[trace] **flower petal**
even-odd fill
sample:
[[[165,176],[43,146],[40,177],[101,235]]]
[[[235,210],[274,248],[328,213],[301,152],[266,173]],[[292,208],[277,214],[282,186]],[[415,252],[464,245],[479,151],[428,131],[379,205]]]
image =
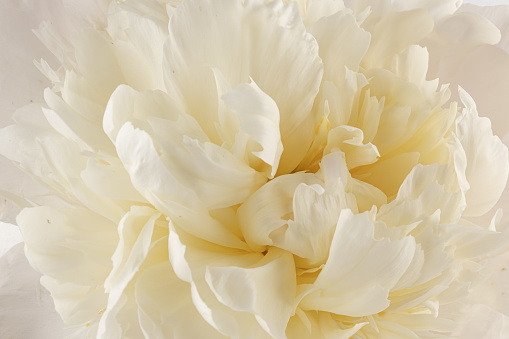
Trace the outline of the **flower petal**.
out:
[[[262,90],[275,100],[280,112],[282,141],[285,149],[281,159],[279,173],[287,173],[294,169],[303,157],[301,150],[306,149],[311,145],[314,128],[314,117],[309,114],[321,79],[322,67],[316,42],[297,18],[299,17],[297,6],[293,3],[283,7],[272,3],[251,0],[244,3],[230,0],[211,1],[207,0],[193,0],[185,2],[175,10],[170,20],[170,37],[165,46],[165,63],[166,85],[170,96],[177,98],[186,111],[194,116],[212,141],[219,143],[215,125],[217,121],[217,96],[214,75],[210,68],[216,68],[224,75],[232,87],[248,82],[251,77]],[[200,93],[200,100],[196,100],[196,93]],[[232,20],[232,18],[243,18],[246,20]],[[270,55],[264,52],[271,50]]]
[[[415,252],[415,240],[409,236],[400,240],[376,239],[374,235],[375,229],[375,223],[369,219],[369,213],[355,215],[349,210],[343,210],[339,219],[330,250],[329,258],[313,285],[305,287],[300,292],[305,294],[299,305],[304,309],[322,310],[349,316],[364,316],[380,312],[389,306],[388,294],[405,272],[411,262]]]
[[[32,265],[39,271],[50,278],[45,280],[45,285],[52,293],[61,316],[67,324],[82,325],[97,319],[98,312],[105,307],[106,297],[103,293],[103,284],[111,268],[110,258],[118,240],[116,233],[116,226],[110,221],[86,209],[60,209],[48,207],[37,207],[22,210],[17,219],[26,244],[26,253]],[[82,308],[77,306],[88,304]]]
[[[275,338],[279,339],[286,338],[285,330],[293,310],[293,301],[295,294],[295,268],[291,253],[277,249],[271,249],[259,263],[248,268],[236,267],[211,267],[207,269],[206,280],[220,302],[237,311],[252,313],[263,328]]]
[[[39,282],[40,276],[29,264],[24,254],[23,248],[23,244],[18,244],[0,258],[0,298],[2,302],[0,309],[0,318],[2,322],[0,329],[0,336],[4,338],[35,338],[39,337],[58,338],[64,335],[64,325],[61,319],[54,309],[54,304],[50,295],[46,289],[42,288]]]
[[[273,178],[278,168],[278,166],[283,149],[279,127],[279,111],[275,102],[266,94],[253,81],[248,84],[241,84],[221,97],[228,108],[235,113],[239,120],[240,130],[252,138],[258,145],[258,147],[248,147],[250,152],[269,166],[267,177]],[[262,151],[256,151],[261,145]],[[258,170],[263,173],[268,171]]]
[[[462,116],[456,121],[456,130],[459,140],[465,151],[467,161],[467,165],[465,174],[470,187],[466,194],[467,207],[463,216],[480,216],[487,212],[493,207],[500,197],[504,189],[508,179],[509,173],[509,162],[508,149],[497,136],[493,136],[491,129],[491,124],[489,119],[479,117],[477,112],[475,103],[468,93],[460,88],[460,95],[465,107]]]
[[[190,285],[182,281],[176,277],[169,262],[162,262],[144,270],[136,281],[135,292],[141,328],[146,337],[151,337],[180,339],[195,338],[200,338],[204,337],[213,339],[226,338],[218,332],[203,320],[201,316],[197,311],[191,299],[191,294]]]

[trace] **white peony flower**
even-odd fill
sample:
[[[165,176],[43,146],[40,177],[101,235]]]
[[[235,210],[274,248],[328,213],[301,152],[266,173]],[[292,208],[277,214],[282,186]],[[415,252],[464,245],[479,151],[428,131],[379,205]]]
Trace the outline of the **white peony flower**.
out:
[[[464,5],[460,1],[205,0],[67,1],[53,8],[59,24],[43,23],[35,33],[59,61],[37,59],[36,66],[48,79],[42,102],[1,101],[3,111],[28,103],[14,114],[15,124],[0,129],[0,152],[36,180],[31,193],[5,181],[2,193],[23,209],[15,218],[25,240],[25,255],[41,277],[72,337],[101,338],[470,338],[481,328],[490,339],[509,334],[507,299],[498,299],[507,287],[487,288],[506,266],[509,240],[509,219],[502,211],[509,168],[507,141],[509,128],[504,93],[509,62],[503,31],[507,21],[491,10]],[[18,211],[6,205],[5,220]],[[474,318],[483,326],[471,328]],[[26,80],[39,76],[30,71]]]

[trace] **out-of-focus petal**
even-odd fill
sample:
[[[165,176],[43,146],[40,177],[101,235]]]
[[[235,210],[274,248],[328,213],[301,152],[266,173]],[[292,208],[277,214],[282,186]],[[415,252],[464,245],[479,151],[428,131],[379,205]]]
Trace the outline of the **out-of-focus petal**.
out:
[[[19,228],[15,225],[3,222],[0,222],[0,257],[2,256],[17,244],[23,241]]]
[[[501,137],[509,131],[509,121],[506,108],[509,104],[509,100],[506,94],[509,90],[509,54],[496,45],[501,39],[500,30],[491,22],[474,12],[466,11],[461,11],[436,23],[433,33],[420,43],[427,47],[430,53],[430,58],[428,78],[440,78],[441,83],[449,83],[453,100],[459,101],[458,84],[471,94],[477,105],[480,115],[489,117],[493,123],[492,127],[495,134]]]
[[[64,334],[64,325],[60,317],[55,311],[53,301],[48,291],[41,286],[39,281],[40,276],[29,264],[24,254],[23,248],[24,244],[18,244],[0,258],[0,300],[2,300],[0,307],[0,337],[5,338],[24,338],[28,339],[45,338],[61,338]]]
[[[465,175],[470,187],[466,194],[466,198],[467,206],[463,216],[480,216],[487,212],[493,207],[500,197],[504,189],[508,179],[509,171],[509,166],[508,149],[497,136],[493,136],[491,129],[491,124],[489,119],[479,117],[476,109],[476,105],[472,98],[465,91],[460,88],[460,96],[465,108],[462,115],[456,122],[456,131],[459,141],[463,147],[466,156],[467,164]]]
[[[467,4],[465,0],[464,5],[459,8],[458,12],[465,12],[474,13],[478,14],[487,19],[491,22],[497,26],[500,31],[501,35],[501,40],[497,45],[509,53],[509,7],[507,1],[504,2],[504,5],[494,6],[489,5],[484,3],[476,5]]]
[[[452,14],[459,8],[461,4],[461,0],[434,0],[430,1],[422,0],[394,0],[393,4],[396,9],[402,11],[414,9],[419,8],[426,8],[430,14],[433,19],[438,20],[444,17]]]
[[[28,209],[24,209],[17,219],[19,225],[26,243],[26,253],[32,265],[41,273],[51,278],[46,286],[52,292],[57,304],[61,303],[58,296],[64,298],[62,306],[58,311],[66,323],[74,325],[84,325],[88,322],[98,321],[99,312],[105,307],[106,297],[102,288],[104,281],[111,269],[110,257],[118,239],[116,232],[116,225],[105,218],[85,209],[61,209],[46,207],[37,207]],[[88,293],[93,303],[82,303]],[[74,302],[88,307],[71,307]]]

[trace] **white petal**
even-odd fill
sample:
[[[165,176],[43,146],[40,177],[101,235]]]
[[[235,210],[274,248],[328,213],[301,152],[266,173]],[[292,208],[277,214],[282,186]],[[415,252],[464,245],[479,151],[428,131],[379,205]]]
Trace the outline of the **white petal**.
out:
[[[420,0],[394,0],[393,3],[395,8],[399,11],[403,11],[415,9],[420,8],[426,8],[429,12],[431,16],[434,20],[439,20],[442,18],[452,14],[459,8],[461,4],[461,0],[434,0],[430,1]]]
[[[253,253],[235,250],[209,243],[189,235],[170,224],[170,234],[169,238],[170,250],[170,259],[177,275],[181,278],[191,280],[191,292],[194,305],[203,318],[211,325],[226,336],[238,339],[267,339],[272,337],[261,327],[253,314],[235,311],[220,302],[216,297],[205,279],[207,267],[228,267],[235,266],[247,268],[259,262],[264,256],[259,253]],[[171,250],[172,246],[178,250]]]
[[[281,133],[284,150],[280,164],[280,173],[287,173],[294,169],[303,157],[301,150],[306,149],[311,145],[314,128],[314,117],[309,114],[320,83],[322,67],[318,54],[318,47],[312,36],[307,33],[303,24],[296,20],[299,16],[295,3],[278,9],[274,4],[255,1],[240,2],[229,0],[212,1],[208,0],[191,0],[183,3],[173,14],[170,20],[170,37],[165,46],[165,67],[168,92],[182,103],[186,111],[195,117],[212,141],[219,142],[215,126],[217,119],[217,94],[215,90],[215,80],[211,68],[216,68],[224,75],[232,87],[244,82],[248,82],[251,77],[262,90],[275,100],[278,106],[281,118]],[[245,20],[232,20],[232,18],[245,18]],[[200,95],[200,100],[196,100],[196,95]]]
[[[263,328],[275,338],[281,339],[286,338],[285,330],[293,309],[293,301],[295,294],[295,269],[293,259],[290,253],[276,249],[271,249],[258,264],[247,269],[239,267],[211,267],[207,269],[206,280],[220,302],[237,311],[252,313]]]
[[[116,145],[119,156],[130,175],[134,185],[148,200],[154,203],[154,199],[148,196],[155,194],[159,200],[168,200],[198,209],[205,207],[214,208],[228,207],[242,202],[267,179],[236,158],[225,149],[209,142],[192,117],[179,111],[167,95],[159,91],[139,93],[126,86],[120,86],[115,92],[108,105],[104,120],[104,128]],[[133,128],[133,124],[142,129]]]
[[[112,256],[113,267],[105,282],[105,290],[112,295],[120,295],[122,291],[127,285],[139,268],[148,253],[152,240],[152,236],[155,231],[157,218],[161,217],[161,213],[149,207],[133,206],[130,211],[123,218],[118,226],[119,238],[119,242]]]
[[[409,236],[400,240],[376,239],[374,235],[376,224],[369,219],[368,213],[353,215],[350,210],[343,210],[339,219],[330,250],[329,258],[313,285],[306,288],[302,291],[305,295],[300,304],[302,308],[307,309],[322,310],[349,316],[363,316],[380,312],[389,306],[388,294],[407,269],[412,260],[415,250],[415,240]]]
[[[118,230],[120,238],[118,245],[112,256],[113,267],[104,284],[105,289],[108,293],[108,305],[100,321],[98,338],[108,338],[115,337],[120,334],[126,334],[130,326],[125,326],[126,321],[132,322],[133,313],[136,313],[136,306],[133,306],[133,291],[137,273],[143,265],[150,265],[152,261],[159,262],[167,259],[167,230],[165,221],[159,220],[161,213],[149,207],[141,206],[133,206],[120,222]],[[133,331],[139,327],[136,321],[134,325]]]
[[[264,182],[263,177],[224,149],[211,143],[202,143],[195,139],[184,136],[181,144],[160,140],[159,154],[152,139],[147,132],[133,127],[130,123],[126,123],[120,131],[116,141],[119,156],[130,175],[134,185],[149,201],[154,202],[154,195],[158,200],[176,203],[199,210],[205,207],[214,208],[228,207],[239,203],[243,201]]]
[[[339,150],[345,153],[346,162],[350,170],[360,166],[372,164],[377,161],[380,155],[375,145],[368,143],[364,143],[364,138],[363,131],[357,128],[346,125],[339,126],[329,131],[327,144],[324,150],[324,155],[325,155],[334,151]]]
[[[465,91],[460,88],[460,95],[465,107],[462,116],[456,121],[456,132],[461,143],[465,151],[467,162],[466,175],[470,188],[466,193],[467,207],[464,214],[466,216],[479,216],[487,212],[493,207],[500,197],[504,189],[508,179],[509,171],[509,160],[508,149],[497,136],[493,136],[489,119],[479,117],[473,100]]]
[[[302,184],[309,185],[319,184],[320,180],[311,174],[299,172],[292,174],[278,177],[264,185],[251,196],[238,210],[237,214],[239,219],[242,232],[247,242],[253,249],[262,250],[268,245],[273,245],[274,241],[271,237],[273,232],[283,227],[288,221],[286,218],[293,213],[293,207],[292,203],[295,191],[298,186]]]
[[[43,103],[42,93],[45,87],[49,86],[49,82],[34,65],[33,60],[47,59],[51,64],[57,61],[35,35],[32,30],[37,28],[42,20],[53,20],[54,26],[65,27],[67,23],[64,9],[60,1],[15,2],[9,1],[3,1],[0,5],[0,46],[8,46],[0,56],[0,72],[2,76],[0,83],[0,126],[3,127],[11,122],[10,118],[16,109],[32,102]]]
[[[354,16],[341,11],[333,15],[330,15],[321,19],[312,25],[309,29],[310,33],[316,38],[318,43],[320,56],[324,64],[324,80],[332,81],[336,83],[344,78],[346,69],[353,71],[358,71],[359,65],[362,59],[367,51],[370,44],[370,34],[361,28],[359,26]],[[351,46],[348,49],[344,46]]]
[[[116,226],[108,220],[85,209],[59,209],[48,207],[37,207],[23,210],[18,217],[17,221],[26,242],[26,252],[31,264],[39,271],[52,279],[46,280],[45,286],[50,289],[61,316],[67,323],[84,325],[97,317],[99,311],[105,307],[105,299],[103,293],[103,283],[111,268],[110,258],[118,240],[116,233]],[[90,303],[85,307],[79,307],[84,299]]]
[[[270,178],[273,178],[278,168],[279,161],[283,150],[279,128],[279,111],[275,102],[266,94],[253,81],[248,84],[242,84],[225,94],[222,98],[226,106],[234,112],[240,121],[240,127],[241,131],[249,135],[258,145],[258,147],[252,147],[248,150],[270,167],[269,171],[265,174]],[[261,146],[262,151],[254,151]],[[267,171],[259,170],[262,173]]]
[[[2,256],[17,244],[23,241],[19,228],[15,225],[3,222],[0,222],[0,256]]]
[[[466,315],[463,321],[462,321],[459,334],[462,339],[475,339],[481,337],[487,339],[498,339],[506,337],[509,335],[509,318],[508,316],[498,312],[487,306],[482,304],[477,304],[473,305],[470,305],[463,309],[463,311]]]
[[[140,90],[149,89],[164,89],[162,66],[164,41],[168,35],[167,26],[168,20],[166,10],[162,3],[145,1],[120,3],[112,2],[109,7],[108,22],[108,32],[115,42],[117,58],[127,83]],[[134,8],[138,6],[142,8]]]
[[[143,271],[136,282],[135,291],[136,299],[140,320],[140,325],[146,337],[171,338],[177,339],[198,338],[226,338],[218,332],[203,320],[192,302],[191,295],[190,285],[178,279],[175,275],[169,262],[164,262],[153,266]]]
[[[509,105],[508,97],[504,94],[509,90],[509,56],[507,52],[496,46],[490,46],[499,42],[500,38],[500,30],[487,20],[476,13],[464,12],[446,18],[436,25],[433,33],[422,42],[428,49],[430,53],[430,65],[428,77],[433,78],[439,77],[442,83],[451,83],[452,100],[460,101],[457,89],[458,85],[466,89],[474,98],[482,116],[488,116],[493,122],[493,131],[501,137],[509,130],[509,122],[506,118],[506,112],[504,108]]]
[[[427,10],[423,8],[402,12],[397,12],[392,9],[392,4],[388,1],[361,0],[356,2],[355,7],[356,14],[371,6],[372,10],[369,16],[361,26],[371,33],[371,43],[367,53],[361,65],[366,68],[387,65],[394,54],[400,53],[409,46],[418,42],[432,31],[434,23]]]
[[[2,301],[0,308],[0,317],[2,324],[0,327],[0,336],[3,338],[37,338],[41,337],[52,338],[61,338],[64,334],[63,329],[64,325],[60,317],[55,311],[53,301],[49,293],[39,283],[40,275],[36,272],[30,266],[23,252],[23,244],[19,244],[12,249],[0,258],[0,298]]]
[[[134,272],[131,281],[123,280],[113,292],[109,294],[108,305],[101,318],[98,328],[97,338],[105,339],[114,338],[143,338],[143,334],[139,318],[138,309],[136,302],[135,289],[135,285],[140,273]],[[144,225],[141,236],[131,249],[135,250],[140,250],[140,253],[132,252],[127,254],[130,258],[125,262],[129,265],[120,268],[124,275],[121,279],[126,277],[131,274],[129,264],[136,264],[138,272],[143,272],[150,267],[163,262],[167,262],[168,254],[168,242],[167,235],[168,230],[164,227],[156,226],[150,239],[148,234],[149,225]],[[131,244],[126,243],[127,247],[122,249],[128,251]],[[137,234],[130,234],[128,237],[132,239]],[[137,232],[132,227],[129,231]]]
[[[454,171],[446,165],[440,165],[436,164],[425,166],[419,165],[415,166],[400,186],[396,199],[389,204],[382,207],[378,215],[379,220],[383,220],[392,225],[407,225],[432,215],[438,210],[440,213],[439,217],[442,223],[453,223],[458,221],[465,207],[464,196],[458,185]]]

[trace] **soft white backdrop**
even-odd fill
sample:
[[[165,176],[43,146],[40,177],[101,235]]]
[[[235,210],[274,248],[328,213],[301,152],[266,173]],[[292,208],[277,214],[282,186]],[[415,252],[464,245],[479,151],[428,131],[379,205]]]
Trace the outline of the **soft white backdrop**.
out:
[[[49,84],[34,66],[31,59],[34,54],[53,63],[57,62],[31,32],[44,20],[51,20],[62,13],[62,7],[59,0],[0,0],[0,44],[11,48],[0,50],[0,128],[10,123],[8,112],[13,112],[17,108],[32,102],[42,102],[42,89]],[[38,274],[31,269],[26,259],[19,255],[23,249],[22,238],[17,227],[12,224],[0,222],[0,338],[11,339],[21,339],[58,338],[62,336],[63,325],[58,316],[52,309],[52,300],[46,291],[40,287]],[[0,159],[0,166],[2,178],[16,178],[12,180],[1,180],[0,192],[7,190],[22,195],[25,189],[36,184],[30,178],[17,176],[15,168],[4,159]],[[0,219],[13,223],[17,208],[3,199],[0,203]],[[466,0],[462,2],[483,6],[509,5],[509,0]],[[3,74],[18,74],[14,79],[7,79]],[[6,274],[15,270],[17,274]],[[66,26],[64,22],[59,24]],[[509,16],[508,10],[505,15]]]

